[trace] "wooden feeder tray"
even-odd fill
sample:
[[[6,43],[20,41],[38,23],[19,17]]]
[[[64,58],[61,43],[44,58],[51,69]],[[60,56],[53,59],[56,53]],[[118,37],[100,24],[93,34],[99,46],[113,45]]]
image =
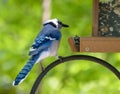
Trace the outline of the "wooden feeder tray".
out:
[[[120,52],[120,10],[119,12],[120,8],[120,4],[119,0],[112,0],[111,2],[103,3],[98,1],[100,0],[93,0],[93,18],[92,33],[92,37],[77,37],[79,36],[75,37],[71,37],[68,39],[70,46],[72,50],[72,51],[77,52]],[[76,40],[75,38],[76,38],[78,39]]]
[[[100,38],[102,37],[80,37],[79,45],[79,49],[78,47],[75,43],[75,41],[73,37],[70,37],[69,39],[69,43],[72,50],[72,51],[76,52],[80,52],[78,51],[83,52],[119,52],[120,50],[120,38],[114,38],[108,37],[110,38],[106,37],[108,38],[104,37]]]

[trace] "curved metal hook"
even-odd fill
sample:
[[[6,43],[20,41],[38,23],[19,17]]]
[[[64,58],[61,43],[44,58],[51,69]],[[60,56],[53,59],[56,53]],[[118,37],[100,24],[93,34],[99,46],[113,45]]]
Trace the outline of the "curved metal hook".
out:
[[[84,60],[93,61],[94,62],[102,65],[110,70],[120,79],[120,72],[114,67],[110,64],[103,60],[92,56],[84,55],[74,55],[70,56],[62,58],[62,61],[59,59],[48,65],[44,70],[44,72],[43,70],[37,78],[31,90],[30,94],[35,94],[36,91],[38,86],[39,86],[40,83],[44,76],[53,68],[57,65],[67,61],[76,60]]]

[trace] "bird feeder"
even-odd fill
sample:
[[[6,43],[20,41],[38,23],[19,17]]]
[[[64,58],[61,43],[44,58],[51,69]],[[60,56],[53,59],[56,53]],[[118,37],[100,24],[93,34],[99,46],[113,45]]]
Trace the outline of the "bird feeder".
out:
[[[72,50],[72,51],[77,52],[120,52],[120,0],[108,0],[108,2],[101,2],[101,0],[93,0],[93,8],[92,27],[92,37],[80,37],[76,36],[74,37],[70,37],[68,41],[69,41],[70,46]],[[80,32],[82,32],[81,30]]]

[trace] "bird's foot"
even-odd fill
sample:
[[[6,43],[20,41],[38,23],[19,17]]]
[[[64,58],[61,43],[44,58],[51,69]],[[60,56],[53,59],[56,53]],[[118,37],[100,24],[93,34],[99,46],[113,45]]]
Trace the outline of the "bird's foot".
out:
[[[58,56],[59,60],[62,62],[64,57],[62,56]]]
[[[43,72],[45,70],[42,63],[40,61],[41,71]]]
[[[41,71],[43,72],[45,70],[43,66],[41,66]]]

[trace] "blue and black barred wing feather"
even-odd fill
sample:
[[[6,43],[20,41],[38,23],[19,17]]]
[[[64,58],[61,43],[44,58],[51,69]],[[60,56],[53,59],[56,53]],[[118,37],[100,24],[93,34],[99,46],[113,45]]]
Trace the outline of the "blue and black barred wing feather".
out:
[[[52,38],[51,36],[47,36],[43,35],[39,37],[38,36],[30,49],[29,54],[31,56],[37,54],[38,54],[38,52],[47,48],[50,46],[53,40],[56,40],[56,38]]]
[[[48,30],[45,31],[40,33],[40,35],[38,35],[33,44],[31,48],[30,47],[29,55],[31,56],[37,54],[38,52],[47,48],[50,47],[50,46],[52,42],[52,41],[57,40],[59,40],[61,38],[61,34],[60,31],[56,30],[51,30],[47,31]],[[44,34],[41,34],[42,33]]]

